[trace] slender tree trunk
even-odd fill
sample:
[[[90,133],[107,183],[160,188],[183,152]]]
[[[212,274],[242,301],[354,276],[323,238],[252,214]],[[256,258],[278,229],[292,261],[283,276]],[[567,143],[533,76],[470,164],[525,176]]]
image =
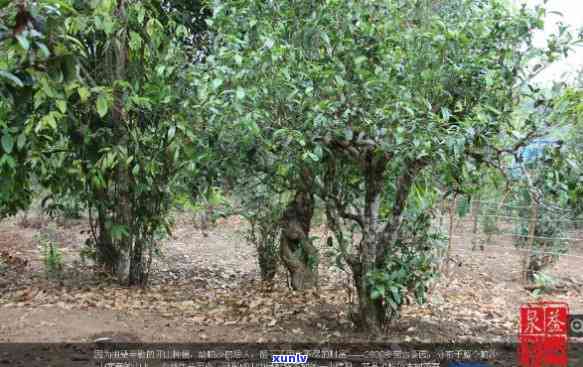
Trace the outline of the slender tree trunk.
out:
[[[144,258],[143,250],[144,250],[142,245],[143,241],[137,240],[132,253],[132,258],[130,259],[129,276],[128,282],[130,286],[133,285],[141,286],[145,285],[146,275],[145,263]]]
[[[289,272],[291,287],[296,290],[307,289],[317,287],[318,283],[318,268],[319,260],[317,248],[310,242],[309,235],[314,208],[314,199],[313,194],[303,191],[299,191],[288,205],[284,213],[282,220],[282,231],[280,245],[280,256],[283,264]]]
[[[106,227],[107,219],[107,215],[105,209],[101,208],[98,208],[97,219],[97,235],[95,247],[96,249],[96,258],[97,264],[104,267],[106,271],[110,272],[111,274],[115,274],[117,270],[119,257],[108,228]],[[98,192],[98,197],[100,196]]]
[[[536,231],[536,227],[538,219],[538,202],[533,201],[532,205],[528,232],[527,245],[523,255],[523,272],[522,277],[524,282],[528,283],[534,280],[534,276],[535,270],[533,269],[532,262],[533,260],[532,255],[534,247],[534,243]]]
[[[119,224],[125,226],[127,230],[127,235],[120,240],[119,246],[123,256],[129,261],[129,269],[123,269],[128,273],[126,275],[129,286],[134,285],[143,286],[146,278],[145,274],[144,257],[144,242],[132,226],[132,205],[131,178],[130,174],[126,168],[120,165],[117,173],[118,183],[118,219]],[[127,131],[123,126],[130,123],[126,112],[124,109],[124,91],[119,89],[114,89],[114,96],[112,112],[112,119],[118,135],[120,145],[127,145],[128,141]],[[128,56],[127,31],[123,31],[118,33],[117,43],[113,49],[115,64],[115,71],[114,78],[117,80],[126,80],[127,76]],[[127,16],[126,11],[126,0],[118,0],[115,14],[120,19],[125,20]]]
[[[449,209],[448,237],[448,245],[444,264],[445,266],[443,270],[447,276],[449,273],[452,247],[453,233],[455,218],[455,212],[457,201],[457,195],[454,195],[453,199],[450,204]]]
[[[481,203],[479,195],[476,195],[475,199],[476,199],[472,207],[473,215],[472,241],[472,251],[476,249],[479,240],[478,235],[479,214],[480,214]],[[483,246],[480,248],[483,249]]]

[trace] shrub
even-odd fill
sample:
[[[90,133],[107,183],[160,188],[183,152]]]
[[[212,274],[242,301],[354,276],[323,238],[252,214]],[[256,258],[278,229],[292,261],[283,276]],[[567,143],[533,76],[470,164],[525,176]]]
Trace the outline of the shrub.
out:
[[[280,241],[282,229],[280,218],[281,219],[284,207],[281,200],[274,198],[276,196],[264,186],[260,185],[250,192],[245,192],[242,196],[242,204],[244,208],[244,216],[248,221],[250,225],[245,235],[247,242],[255,247],[257,251],[257,260],[262,280],[267,281],[272,281],[276,275],[280,262],[279,254],[280,250]]]
[[[63,268],[63,257],[58,243],[55,239],[54,232],[51,227],[47,231],[36,237],[39,243],[42,260],[47,278],[53,278],[58,277],[61,275]]]

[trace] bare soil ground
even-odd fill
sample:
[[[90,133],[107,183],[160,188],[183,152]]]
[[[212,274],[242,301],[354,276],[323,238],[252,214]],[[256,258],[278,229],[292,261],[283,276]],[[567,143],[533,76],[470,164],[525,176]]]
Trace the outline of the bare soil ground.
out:
[[[78,253],[88,230],[83,220],[56,227],[56,236],[64,254],[65,268],[60,279],[47,280],[44,273],[36,234],[46,229],[46,222],[24,229],[17,218],[0,222],[0,253],[10,254],[0,269],[0,342],[83,342],[106,336],[118,341],[167,342],[352,342],[373,340],[365,333],[355,332],[348,316],[348,303],[352,297],[348,274],[334,267],[332,259],[323,256],[320,266],[321,286],[317,291],[295,292],[287,289],[285,276],[281,268],[274,286],[269,286],[260,282],[255,259],[255,249],[244,241],[242,234],[246,224],[238,218],[223,219],[206,237],[193,227],[188,217],[180,214],[173,237],[164,243],[161,256],[154,261],[150,287],[146,289],[129,289],[93,272],[91,266],[80,263]],[[409,305],[404,308],[402,318],[393,325],[389,333],[376,341],[409,341],[432,342],[461,341],[491,342],[516,340],[520,304],[536,300],[519,281],[520,254],[501,239],[494,239],[496,246],[486,246],[484,251],[472,251],[469,231],[462,226],[456,229],[456,239],[452,244],[452,254],[456,262],[451,262],[448,273],[436,281],[426,305]],[[572,313],[583,313],[583,244],[572,248],[571,254],[580,257],[563,257],[550,273],[560,281],[556,290],[544,295],[545,299],[568,302]],[[325,228],[317,228],[314,234],[325,238]]]

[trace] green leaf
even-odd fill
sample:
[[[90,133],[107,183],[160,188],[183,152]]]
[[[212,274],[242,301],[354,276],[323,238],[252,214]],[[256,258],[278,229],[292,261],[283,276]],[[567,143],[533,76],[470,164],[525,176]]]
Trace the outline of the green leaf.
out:
[[[140,35],[138,33],[131,31],[130,34],[130,40],[129,45],[130,43],[130,49],[135,50],[139,50],[142,45],[142,39]]]
[[[28,39],[22,34],[24,33],[19,33],[16,37],[18,41],[19,44],[23,49],[28,51],[30,47],[30,43]]]
[[[61,113],[66,113],[67,109],[67,105],[66,101],[62,100],[58,100],[56,103],[57,106]]]
[[[145,16],[145,10],[140,4],[139,7],[137,9],[138,14],[137,15],[137,19],[140,24],[142,24],[144,20]]]
[[[391,288],[390,286],[390,292],[391,290],[392,297],[396,302],[400,304],[401,302],[401,296],[399,291],[397,287],[392,286]]]
[[[51,113],[52,114],[47,115],[47,119],[46,120],[47,124],[51,129],[56,130],[57,128],[57,120],[55,120],[55,116]]]
[[[491,112],[497,115],[501,114],[501,111],[489,105],[486,105],[485,108]]]
[[[108,35],[113,33],[115,25],[114,21],[109,17],[105,17],[103,21],[103,29],[106,34],[108,34]]]
[[[20,151],[25,145],[26,143],[26,135],[24,134],[20,134],[17,139],[17,147]]]
[[[180,146],[177,146],[174,151],[173,160],[174,162],[178,162],[178,161],[180,157]]]
[[[108,109],[108,105],[107,98],[102,93],[98,98],[96,102],[96,105],[97,111],[100,117],[104,117],[107,113]]]
[[[238,87],[236,93],[236,95],[237,99],[241,100],[244,99],[245,95],[245,91],[240,87]]]
[[[159,23],[156,19],[152,18],[150,19],[149,19],[146,25],[146,31],[149,36],[152,37],[156,34],[159,28]]]
[[[0,77],[7,79],[13,83],[18,87],[23,87],[24,85],[20,79],[13,74],[9,72],[2,70],[0,70]]]
[[[164,76],[164,73],[166,69],[166,65],[158,65],[156,68],[156,72],[158,76]]]
[[[11,169],[17,168],[16,167],[16,163],[14,159],[11,155],[6,154],[2,156],[2,157],[0,160],[0,166],[6,165],[7,166]]]
[[[176,131],[176,126],[171,126],[168,131],[167,136],[168,136],[168,140],[172,140],[174,138]]]
[[[367,60],[367,57],[365,56],[360,56],[356,58],[354,62],[355,62],[356,65],[360,65],[361,64]]]
[[[319,157],[315,154],[311,152],[307,152],[307,155],[312,161],[317,162],[319,161]]]
[[[376,288],[372,290],[371,295],[371,299],[374,300],[375,300],[381,297],[382,295],[383,294],[379,292]]]
[[[346,138],[344,139],[349,141],[353,139],[353,132],[351,128],[346,128],[344,132],[345,137]]]
[[[223,80],[221,79],[214,79],[211,83],[211,84],[213,88],[213,89],[217,89],[223,84]]]
[[[320,160],[323,156],[323,152],[322,147],[318,145],[314,150],[314,153]]]
[[[289,171],[289,166],[283,164],[279,164],[281,165],[278,165],[276,170],[278,175],[283,176],[287,175]]]
[[[268,49],[274,48],[273,47],[275,43],[274,39],[270,38],[267,38],[265,41],[265,42],[264,46]]]
[[[446,108],[441,108],[441,111],[443,120],[448,121],[451,116],[451,115],[450,111]]]
[[[110,233],[111,231],[111,235],[114,240],[119,240],[129,235],[129,233],[126,226],[124,225],[118,225],[116,224],[111,227]]]
[[[55,118],[53,114],[51,113],[48,114],[42,118],[41,123],[40,125],[39,123],[39,128],[48,127],[49,127],[54,130],[56,130],[57,126]]]
[[[11,134],[4,134],[1,140],[1,144],[5,153],[9,155],[12,151],[14,144],[13,138]]]
[[[86,102],[91,93],[90,92],[88,88],[84,87],[80,87],[77,91],[82,102]]]
[[[45,95],[49,97],[54,98],[56,97],[56,93],[52,87],[50,85],[47,78],[42,78],[40,81],[41,87],[42,85],[42,90],[45,94]]]
[[[36,42],[36,45],[39,49],[42,55],[43,59],[47,59],[50,55],[50,52],[48,48],[44,43]]]
[[[384,286],[380,285],[375,287],[374,287],[371,293],[371,297],[373,300],[376,299],[383,297],[384,297],[385,291],[385,290]]]

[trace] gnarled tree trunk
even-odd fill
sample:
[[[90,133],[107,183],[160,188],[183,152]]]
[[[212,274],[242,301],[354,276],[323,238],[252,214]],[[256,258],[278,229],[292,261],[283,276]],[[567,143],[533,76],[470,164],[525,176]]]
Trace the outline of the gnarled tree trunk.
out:
[[[314,199],[313,194],[303,191],[299,191],[288,205],[283,215],[281,223],[282,229],[280,248],[280,256],[283,263],[288,270],[291,281],[291,287],[296,290],[307,289],[318,286],[318,266],[319,260],[317,248],[311,242],[309,238],[310,227],[314,209]]]

